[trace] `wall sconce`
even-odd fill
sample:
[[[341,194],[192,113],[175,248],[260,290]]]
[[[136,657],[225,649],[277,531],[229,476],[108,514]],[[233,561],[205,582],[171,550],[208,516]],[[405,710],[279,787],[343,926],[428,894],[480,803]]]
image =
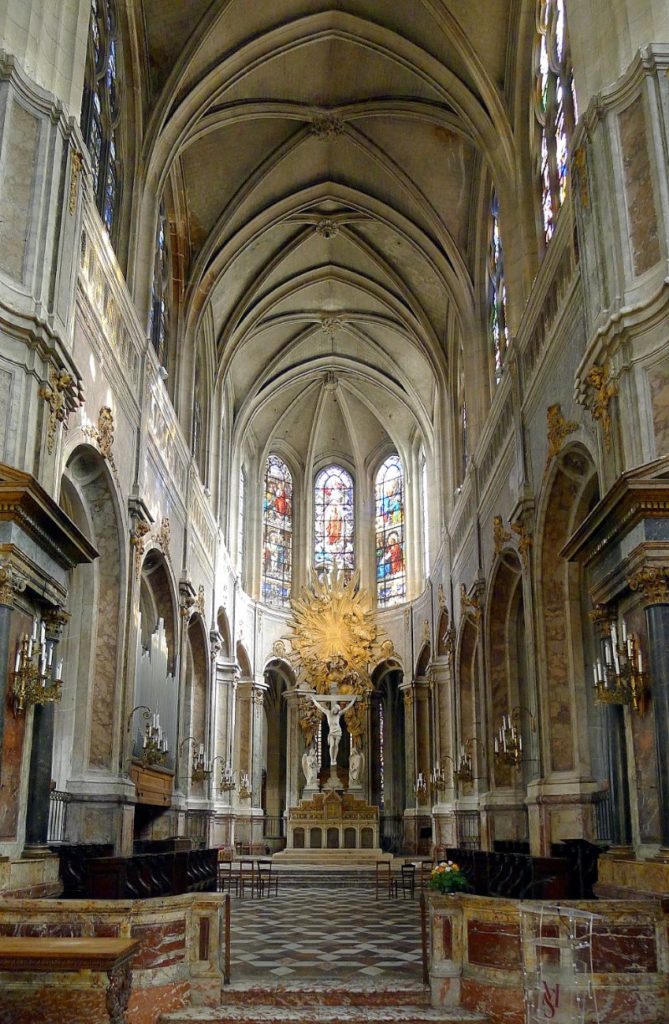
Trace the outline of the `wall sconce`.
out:
[[[443,767],[443,761],[448,760],[453,764],[453,778],[460,782],[471,782],[473,778],[473,763],[471,749],[473,742],[473,738],[469,738],[466,743],[461,745],[459,757],[457,761],[449,755],[444,755],[440,763],[435,766],[431,773],[431,784],[434,791],[441,792],[447,788],[447,779]]]
[[[180,752],[183,752],[184,745],[191,742],[193,743],[193,749],[191,765],[191,782],[198,782],[205,781],[211,777],[213,766],[209,764],[209,760],[205,753],[204,746],[202,742],[196,750],[197,740],[192,735],[183,740],[180,746]]]
[[[646,688],[646,675],[643,670],[643,659],[638,635],[628,632],[624,618],[619,636],[615,620],[601,624],[601,635],[600,640],[602,657],[597,659],[593,667],[595,694],[596,703],[626,705],[636,712],[641,710],[644,695]]]
[[[523,710],[527,714],[530,720],[532,732],[534,732],[536,727],[534,719],[529,710],[518,705],[508,714],[502,715],[502,720],[497,734],[494,738],[494,755],[496,763],[514,767],[518,767],[523,760],[523,753],[522,736],[518,728]]]
[[[31,636],[26,633],[17,641],[15,665],[12,675],[12,686],[10,696],[15,717],[26,712],[27,705],[42,705],[60,701],[62,692],[62,660],[58,662],[55,672],[55,679],[51,679],[54,643],[46,640],[44,621],[40,625],[38,638],[38,620],[34,618]]]
[[[414,789],[416,796],[419,800],[424,798],[427,793],[427,784],[423,772],[419,772],[415,782]]]
[[[169,751],[167,737],[160,726],[159,713],[144,705],[138,705],[132,709],[128,717],[127,726],[127,731],[130,731],[132,719],[136,711],[141,710],[142,716],[146,721],[143,737],[142,753],[139,759],[143,768],[159,765],[165,765]]]
[[[223,765],[223,758],[219,755],[214,758],[212,765],[212,769],[216,761],[221,761],[222,765],[221,770],[221,774],[218,786],[219,792],[230,792],[235,790],[236,786],[234,774],[228,761]]]
[[[249,776],[247,772],[241,774],[239,793],[239,797],[242,799],[251,799],[252,793],[249,787]]]

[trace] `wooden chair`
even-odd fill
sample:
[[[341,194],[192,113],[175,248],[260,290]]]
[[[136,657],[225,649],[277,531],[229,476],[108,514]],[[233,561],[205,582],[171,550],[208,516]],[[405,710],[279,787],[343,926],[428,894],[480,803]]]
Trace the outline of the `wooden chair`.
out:
[[[433,860],[421,860],[420,865],[420,869],[418,883],[420,889],[425,889],[428,885],[434,865]]]
[[[260,898],[265,895],[270,896],[273,884],[275,895],[278,895],[278,873],[272,873],[272,861],[267,859],[262,860],[258,858],[256,866],[256,873],[255,886],[258,897]]]
[[[217,891],[231,893],[234,885],[235,895],[239,895],[239,874],[236,866],[230,858],[220,859],[220,852],[217,867]]]
[[[391,861],[377,861],[375,865],[375,897],[378,901],[380,891],[384,891],[389,898],[397,898],[397,880],[393,873]]]
[[[400,878],[402,889],[403,898],[406,898],[408,893],[410,898],[413,898],[415,893],[416,873],[416,868],[415,863],[411,862],[401,865],[400,874]]]
[[[255,886],[255,879],[256,875],[255,868],[255,863],[253,859],[242,858],[238,862],[238,894],[243,898],[246,886],[250,887],[251,896],[253,897]]]

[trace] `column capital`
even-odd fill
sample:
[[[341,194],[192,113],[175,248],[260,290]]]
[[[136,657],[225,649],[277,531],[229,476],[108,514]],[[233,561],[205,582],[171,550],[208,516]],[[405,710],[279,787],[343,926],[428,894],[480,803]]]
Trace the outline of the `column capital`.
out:
[[[656,605],[669,604],[669,566],[645,566],[627,579],[629,587],[640,594],[642,602],[645,607]]]
[[[22,592],[26,589],[27,581],[21,574],[17,572],[9,562],[0,562],[0,605],[5,605],[11,608],[14,604],[15,595]]]
[[[48,607],[42,614],[42,619],[45,625],[45,629],[46,639],[58,643],[62,637],[63,630],[70,617],[69,613],[65,612],[61,607]]]

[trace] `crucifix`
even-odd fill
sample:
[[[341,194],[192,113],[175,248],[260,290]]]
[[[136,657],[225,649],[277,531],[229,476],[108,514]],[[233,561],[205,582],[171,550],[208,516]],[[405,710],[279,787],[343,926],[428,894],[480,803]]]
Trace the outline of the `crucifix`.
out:
[[[330,760],[330,778],[323,788],[332,789],[342,788],[342,784],[337,772],[337,759],[340,741],[342,736],[341,719],[342,715],[351,708],[358,698],[357,694],[353,695],[346,705],[340,705],[338,694],[320,695],[320,702],[314,693],[310,693],[309,696],[316,707],[320,710],[327,720],[329,730],[328,741]]]

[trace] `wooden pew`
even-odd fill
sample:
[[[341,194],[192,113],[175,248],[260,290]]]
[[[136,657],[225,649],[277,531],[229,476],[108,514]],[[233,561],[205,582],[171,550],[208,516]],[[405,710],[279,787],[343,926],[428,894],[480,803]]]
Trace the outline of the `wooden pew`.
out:
[[[106,994],[106,1006],[110,1024],[127,1024],[126,1014],[132,983],[131,961],[140,947],[140,942],[135,940],[111,938],[68,938],[0,937],[0,971],[54,973],[64,972],[95,971],[107,974],[109,982]],[[0,1020],[3,1019],[2,1006],[2,993],[0,993]]]

